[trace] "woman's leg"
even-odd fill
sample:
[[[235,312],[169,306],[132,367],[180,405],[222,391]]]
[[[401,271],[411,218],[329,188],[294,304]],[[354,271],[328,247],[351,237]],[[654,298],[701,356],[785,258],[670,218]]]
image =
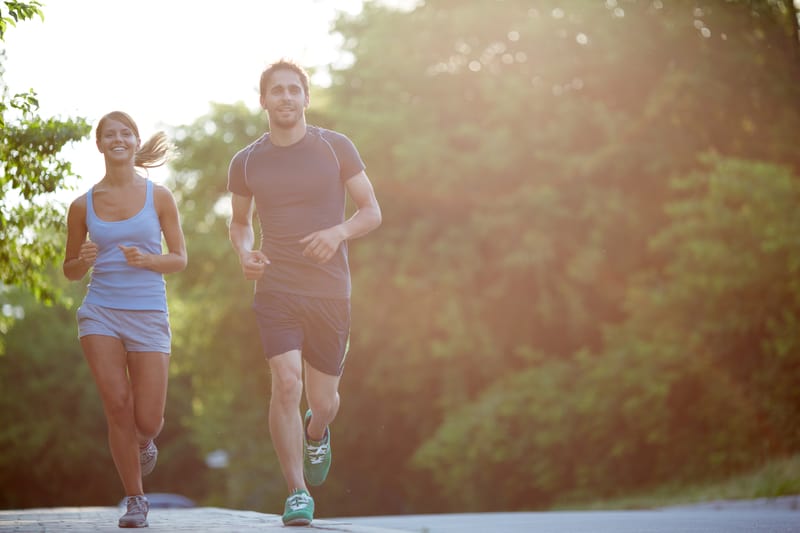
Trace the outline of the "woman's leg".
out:
[[[169,354],[158,352],[128,352],[128,367],[133,397],[135,424],[138,441],[140,446],[157,437],[163,427],[168,384]]]
[[[143,494],[134,408],[134,398],[127,372],[127,355],[121,341],[115,337],[100,335],[88,335],[81,338],[81,344],[102,401],[107,422],[110,451],[127,496]]]

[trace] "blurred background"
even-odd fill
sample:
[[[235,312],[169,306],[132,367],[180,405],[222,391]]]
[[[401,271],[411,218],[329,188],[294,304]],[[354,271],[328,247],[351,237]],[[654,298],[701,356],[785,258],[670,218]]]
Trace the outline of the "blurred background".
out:
[[[328,83],[314,86],[307,122],[347,133],[359,149],[383,210],[383,226],[350,245],[354,292],[351,349],[341,387],[342,405],[332,433],[335,460],[327,483],[313,492],[319,508],[330,516],[552,509],[663,491],[686,494],[693,487],[767,471],[747,487],[750,497],[800,493],[800,53],[797,5],[789,0],[426,0],[399,7],[375,1],[336,16],[331,27],[349,61],[328,70]],[[87,281],[69,284],[61,274],[66,206],[50,200],[74,174],[60,150],[94,133],[86,119],[42,116],[34,93],[14,94],[2,87],[0,266],[0,508],[117,504],[123,493],[109,454],[102,408],[76,336],[75,313]],[[266,119],[255,98],[247,102],[209,102],[206,114],[167,128],[182,152],[163,180],[178,199],[189,255],[188,269],[166,277],[174,340],[165,428],[159,439],[159,465],[145,481],[146,491],[184,494],[200,504],[274,512],[286,493],[267,429],[268,375],[250,308],[252,291],[228,242],[227,166],[234,153],[265,131]],[[3,39],[35,14],[37,1],[0,5]]]

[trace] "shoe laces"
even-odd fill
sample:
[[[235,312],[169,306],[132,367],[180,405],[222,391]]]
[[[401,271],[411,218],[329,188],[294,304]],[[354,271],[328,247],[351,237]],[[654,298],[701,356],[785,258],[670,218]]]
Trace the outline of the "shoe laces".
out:
[[[310,501],[310,497],[307,493],[303,492],[297,492],[289,497],[287,504],[289,506],[290,510],[295,511],[307,507]]]
[[[312,444],[307,444],[307,448],[310,464],[318,464],[322,463],[325,459],[329,449],[329,442],[324,442],[317,446]]]
[[[130,514],[135,513],[139,513],[146,514],[149,506],[148,501],[145,496],[141,495],[134,496],[129,496],[127,500],[127,513]]]

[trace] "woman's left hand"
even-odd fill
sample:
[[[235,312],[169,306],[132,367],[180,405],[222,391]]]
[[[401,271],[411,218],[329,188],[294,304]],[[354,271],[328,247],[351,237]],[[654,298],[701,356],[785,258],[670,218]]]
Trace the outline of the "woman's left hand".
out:
[[[142,268],[148,268],[150,255],[141,253],[137,247],[131,246],[117,245],[124,254],[127,262],[131,266]]]

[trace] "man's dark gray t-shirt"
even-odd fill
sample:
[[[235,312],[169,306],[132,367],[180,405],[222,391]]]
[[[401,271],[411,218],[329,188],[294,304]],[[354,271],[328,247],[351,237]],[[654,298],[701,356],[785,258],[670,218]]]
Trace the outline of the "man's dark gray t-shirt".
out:
[[[348,138],[340,133],[308,125],[304,138],[291,146],[277,146],[272,144],[267,133],[237,153],[230,162],[228,177],[228,190],[237,195],[254,197],[262,232],[261,249],[270,261],[265,273],[256,283],[256,292],[272,290],[323,298],[349,298],[351,288],[346,242],[342,243],[332,259],[322,265],[302,255],[306,244],[298,242],[311,233],[337,225],[344,221],[346,197],[345,182],[366,168],[356,148]]]

